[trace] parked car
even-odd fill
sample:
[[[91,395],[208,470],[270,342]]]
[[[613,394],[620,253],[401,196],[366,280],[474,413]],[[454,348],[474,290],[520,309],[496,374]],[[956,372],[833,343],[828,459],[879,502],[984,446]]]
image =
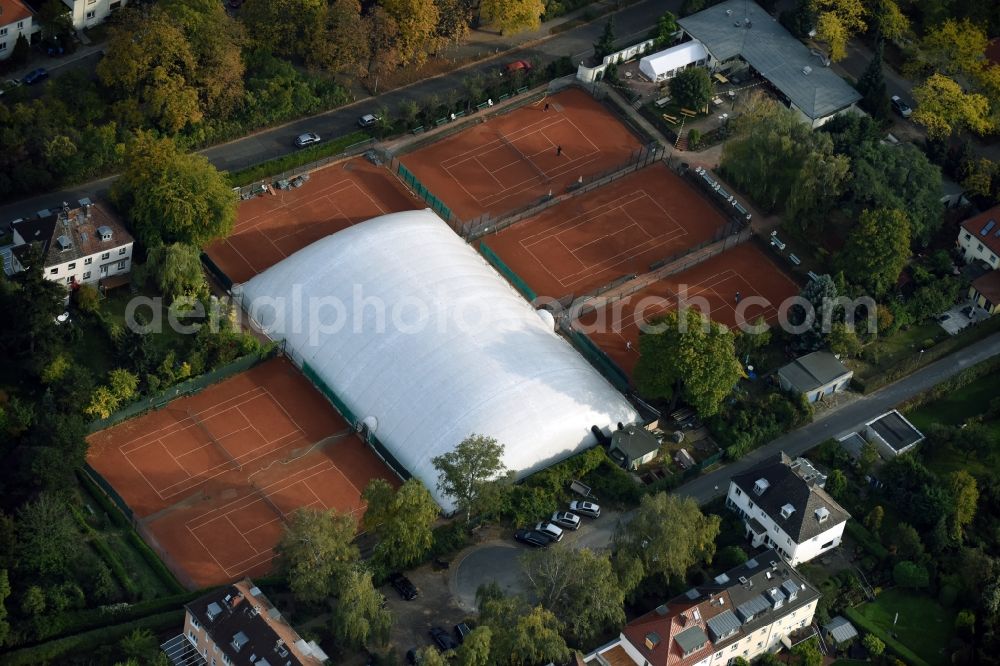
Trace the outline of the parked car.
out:
[[[417,648],[412,648],[407,651],[406,656],[406,663],[413,665],[417,665]]]
[[[454,626],[454,633],[459,643],[464,643],[465,638],[470,634],[472,630],[467,623],[463,622]]]
[[[532,547],[546,547],[551,543],[550,539],[544,535],[534,530],[522,529],[515,532],[514,537],[516,540]]]
[[[586,516],[593,518],[599,518],[601,513],[601,507],[594,502],[576,500],[569,503],[569,507],[570,511],[579,515]]]
[[[525,60],[516,60],[509,63],[504,66],[504,72],[509,75],[513,75],[519,72],[527,73],[531,71],[532,67],[531,63]]]
[[[565,529],[578,530],[582,521],[579,516],[570,512],[556,512],[552,514],[551,522]]]
[[[429,632],[436,645],[443,651],[452,650],[457,648],[459,644],[447,631],[439,627],[432,627]]]
[[[556,542],[561,540],[564,536],[563,531],[559,526],[547,521],[541,521],[535,527],[535,531],[539,532],[551,540]]]
[[[373,126],[380,120],[380,116],[373,114],[366,114],[361,116],[358,120],[358,125],[362,128],[368,128]]]
[[[902,100],[900,96],[896,95],[891,97],[891,103],[893,108],[902,118],[906,119],[910,118],[912,111],[911,107]]]
[[[414,584],[405,576],[399,573],[394,573],[389,576],[389,582],[392,586],[403,599],[407,601],[415,599],[418,595],[418,591]]]
[[[300,148],[320,142],[321,138],[318,134],[311,132],[300,134],[294,141],[295,146]]]
[[[42,82],[49,77],[48,71],[44,68],[37,68],[26,75],[23,79],[23,83],[30,85]]]

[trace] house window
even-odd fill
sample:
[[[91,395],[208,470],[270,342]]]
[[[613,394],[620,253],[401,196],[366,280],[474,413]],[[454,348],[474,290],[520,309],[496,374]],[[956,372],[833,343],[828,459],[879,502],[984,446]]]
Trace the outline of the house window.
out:
[[[118,253],[119,255],[123,255],[126,254],[127,251],[127,247],[124,247],[120,248]]]
[[[100,274],[103,275],[107,275],[108,271],[108,266],[103,264],[100,268]]]
[[[790,545],[792,543],[790,537],[786,537],[786,543]]]
[[[978,251],[982,251],[984,249],[982,244],[981,243],[977,245],[977,247]]]
[[[101,259],[104,260],[108,259],[110,257],[110,253],[106,252],[101,255]]]
[[[996,263],[997,259],[996,255],[991,253],[990,258],[990,262],[991,264]]]
[[[196,629],[200,629],[202,627],[201,626],[197,620],[197,619],[193,617],[194,616],[190,617],[190,625]]]
[[[759,641],[757,644],[757,647],[758,649],[762,647],[763,643],[763,641]]]
[[[68,269],[71,270],[75,269],[76,265],[76,263],[75,262],[68,264]]]
[[[72,276],[68,276],[65,281],[67,285],[68,284],[72,284],[73,280],[73,278]]]
[[[192,643],[197,643],[197,638],[194,632],[193,631],[189,631],[188,633],[189,639]]]
[[[92,257],[85,258],[84,265],[91,265],[92,263]]]
[[[86,18],[87,20],[91,20],[95,18],[96,14],[96,12],[92,10],[87,12],[86,13]]]
[[[740,488],[736,488],[735,493],[737,496],[741,496],[742,494],[742,492]]]
[[[0,28],[0,36],[6,36],[8,32],[8,28],[6,27],[2,27],[4,28]]]
[[[19,31],[23,29],[24,25],[24,23],[23,21],[19,21],[17,25],[17,27]]]
[[[5,51],[7,48],[7,43],[5,42],[0,42],[0,52]]]
[[[965,240],[971,240],[971,235],[968,231],[964,232],[964,236]]]
[[[826,549],[832,547],[835,543],[834,539],[821,545],[821,549]]]
[[[83,279],[86,280],[90,278],[91,277],[91,273],[92,272],[88,271],[83,274]]]
[[[117,265],[118,270],[124,270],[126,267],[126,261],[119,261]]]
[[[50,270],[50,274],[53,275],[57,275],[59,270],[58,267],[56,267],[51,269]]]

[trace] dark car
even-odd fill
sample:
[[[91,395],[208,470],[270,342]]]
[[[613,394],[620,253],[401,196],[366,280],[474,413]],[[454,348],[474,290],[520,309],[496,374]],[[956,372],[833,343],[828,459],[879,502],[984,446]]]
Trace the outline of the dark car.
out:
[[[533,547],[546,547],[552,542],[547,536],[535,530],[522,529],[515,532],[514,538],[520,542]]]
[[[365,114],[358,119],[358,123],[359,127],[364,128],[368,128],[374,126],[380,119],[380,115],[374,114]]]
[[[24,77],[23,82],[28,85],[32,85],[43,81],[49,77],[48,71],[44,68],[39,68],[30,72]]]
[[[891,104],[893,108],[902,118],[907,119],[912,115],[912,108],[905,102],[904,102],[900,96],[896,95],[891,97]]]
[[[418,595],[418,591],[414,584],[405,576],[399,573],[390,574],[388,581],[391,585],[404,600],[409,601],[415,599]]]
[[[472,630],[467,623],[463,622],[458,624],[454,628],[454,633],[459,643],[464,643],[465,638],[470,634]]]
[[[445,630],[439,627],[432,627],[429,632],[431,637],[440,650],[445,651],[456,649],[459,645],[457,641]]]

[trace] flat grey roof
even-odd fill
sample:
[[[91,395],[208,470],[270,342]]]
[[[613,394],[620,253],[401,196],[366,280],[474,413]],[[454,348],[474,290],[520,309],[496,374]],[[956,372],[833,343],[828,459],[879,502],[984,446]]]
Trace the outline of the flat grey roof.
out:
[[[708,642],[708,638],[704,631],[701,627],[696,625],[684,630],[675,636],[675,640],[681,648],[685,654],[689,654],[701,648]]]
[[[834,114],[859,100],[861,96],[854,88],[823,64],[821,60],[758,5],[750,0],[728,0],[677,21],[685,32],[701,42],[717,60],[724,61],[739,56],[781,91],[798,109],[814,120]],[[808,74],[802,72],[807,66],[810,70]]]
[[[713,635],[716,641],[731,634],[740,628],[741,623],[732,610],[727,609],[721,613],[707,620],[706,624]]]
[[[823,627],[837,643],[842,643],[848,640],[858,637],[858,633],[856,629],[848,620],[841,616],[836,616],[827,624]]]
[[[897,411],[893,410],[866,424],[873,429],[884,441],[897,452],[924,439],[923,434]]]

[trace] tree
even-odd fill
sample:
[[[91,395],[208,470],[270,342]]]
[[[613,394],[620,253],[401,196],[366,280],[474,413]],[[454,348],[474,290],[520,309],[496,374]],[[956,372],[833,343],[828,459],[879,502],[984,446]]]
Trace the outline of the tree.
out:
[[[45,610],[46,604],[44,592],[40,586],[36,585],[30,585],[22,597],[21,606],[21,612],[28,617],[39,617]]]
[[[162,293],[169,298],[189,297],[196,298],[206,295],[208,289],[201,262],[200,251],[196,246],[181,243],[174,243],[151,248],[148,254],[148,264],[155,282]]]
[[[474,629],[465,638],[457,652],[459,666],[489,666],[491,653],[492,631],[488,626],[479,626]]]
[[[955,471],[948,475],[946,482],[948,489],[951,493],[953,510],[950,523],[952,538],[961,542],[964,533],[965,527],[971,524],[976,512],[979,493],[977,480],[964,469]]]
[[[34,242],[20,258],[20,263],[27,268],[9,280],[0,280],[0,304],[6,315],[4,326],[0,328],[0,344],[10,360],[50,358],[61,344],[62,328],[53,326],[53,320],[64,311],[63,303],[66,293],[64,287],[46,278],[43,273],[43,260],[40,244]]]
[[[874,465],[880,458],[877,446],[870,442],[866,442],[861,449],[858,461],[860,470],[864,474],[868,474],[872,469]]]
[[[417,650],[415,656],[415,663],[425,666],[448,666],[448,660],[440,653],[436,647],[432,645],[428,645]]]
[[[24,33],[19,33],[8,61],[14,66],[21,66],[26,63],[30,54],[30,45],[25,37]]]
[[[867,529],[877,536],[879,535],[884,517],[884,508],[880,505],[876,505],[867,515],[864,520],[864,524]]]
[[[861,353],[862,345],[855,331],[854,327],[842,322],[839,322],[832,325],[829,337],[829,343],[830,349],[833,353],[843,357],[850,358],[856,357]]]
[[[561,663],[569,657],[570,652],[559,632],[560,622],[554,614],[540,605],[531,607],[520,597],[504,597],[495,584],[477,591],[481,625],[490,628],[490,663],[494,665],[527,666],[550,662]]]
[[[331,630],[339,645],[347,649],[359,649],[372,643],[384,645],[388,638],[392,623],[391,613],[384,607],[385,601],[383,596],[373,585],[371,573],[356,565],[344,576],[338,587],[338,598],[332,614]]]
[[[433,0],[380,0],[381,5],[388,15],[394,19],[398,28],[395,45],[399,65],[420,64],[426,59],[428,53],[437,50],[433,42],[438,22],[438,8]]]
[[[672,13],[668,11],[658,18],[654,29],[650,34],[650,38],[654,39],[653,49],[661,49],[670,45],[674,39],[679,27],[677,23],[676,16]]]
[[[17,540],[14,553],[19,571],[30,576],[54,576],[63,574],[78,556],[80,544],[79,533],[71,518],[65,502],[50,493],[43,493],[34,500],[23,505],[17,512],[16,527]]]
[[[335,595],[359,558],[359,549],[353,544],[356,528],[355,520],[348,514],[305,508],[298,510],[290,516],[281,539],[275,549],[280,569],[284,574],[294,595],[303,602],[316,602]]]
[[[92,395],[89,405],[83,411],[94,418],[106,419],[122,405],[134,399],[137,394],[139,380],[137,376],[125,369],[117,368],[109,372],[107,384],[97,388]]]
[[[543,0],[481,0],[479,7],[480,16],[482,21],[493,26],[503,34],[508,34],[537,29],[540,24],[540,18],[545,11],[545,6]]]
[[[75,305],[81,312],[88,313],[93,313],[97,311],[99,307],[100,297],[98,290],[93,285],[87,284],[80,284],[73,293],[73,301]]]
[[[910,588],[915,590],[926,588],[929,584],[929,575],[926,568],[911,561],[904,560],[897,563],[893,569],[893,579],[896,584],[902,587]]]
[[[727,571],[747,561],[748,557],[747,553],[740,546],[727,546],[718,552],[714,559],[713,564],[720,569]]]
[[[798,644],[792,649],[792,653],[799,657],[800,661],[800,666],[822,666],[824,661],[823,654],[819,649],[817,639],[814,637]]]
[[[956,131],[966,128],[980,135],[988,134],[995,125],[990,113],[990,103],[987,97],[979,93],[965,92],[957,82],[942,74],[934,73],[922,84],[913,88],[912,93],[917,106],[911,115],[914,121],[925,126],[929,137],[944,139]]]
[[[594,45],[594,57],[596,61],[601,62],[605,56],[609,55],[615,51],[615,39],[613,24],[613,16],[605,24],[603,31],[600,38]]]
[[[715,540],[720,530],[721,518],[716,515],[704,516],[694,500],[660,492],[655,495],[644,495],[633,520],[616,531],[613,542],[618,568],[632,566],[629,561],[638,563],[643,577],[656,575],[668,580],[672,578],[683,578],[689,568],[698,562],[710,562],[715,554]]]
[[[326,36],[326,26],[328,6],[326,0],[246,0],[240,10],[240,19],[246,26],[248,34],[263,48],[278,56],[300,58],[307,62],[312,62],[314,54],[322,52],[322,43]]]
[[[830,51],[830,60],[838,61],[845,57],[847,40],[866,29],[867,8],[862,0],[815,0],[814,4],[817,12],[817,39],[828,44]]]
[[[876,298],[885,295],[895,284],[910,255],[910,224],[907,215],[899,209],[864,210],[849,238],[841,256],[842,268],[850,281],[864,287]]]
[[[127,149],[123,173],[111,187],[111,199],[127,216],[141,241],[150,247],[177,242],[200,246],[229,234],[234,223],[237,199],[225,177],[201,155],[181,153],[171,139],[158,139],[149,133],[139,133]]]
[[[436,0],[439,18],[437,29],[437,37],[445,43],[459,43],[468,33],[473,16],[473,0]]]
[[[847,479],[843,472],[839,469],[835,469],[830,472],[826,482],[825,489],[832,497],[839,500],[843,498],[843,494],[847,487]]]
[[[871,657],[878,658],[884,653],[885,647],[885,643],[872,633],[866,633],[862,640],[862,644]]]
[[[966,609],[959,612],[955,618],[954,627],[958,634],[966,638],[971,638],[975,631],[975,626],[976,618],[974,612]]]
[[[7,569],[0,569],[0,647],[5,644],[9,635],[10,626],[7,620],[8,614],[8,610],[6,606],[6,602],[11,593],[11,589]]]
[[[362,494],[367,505],[363,521],[365,529],[374,533],[378,540],[371,559],[379,571],[387,573],[399,569],[403,569],[419,561],[431,548],[434,540],[432,528],[439,515],[439,508],[430,493],[417,478],[410,478],[396,491],[384,479],[373,479]]]
[[[378,79],[380,75],[386,74],[397,66],[399,58],[397,50],[397,39],[400,29],[396,20],[381,5],[377,5],[365,15],[363,20],[367,63],[365,68],[367,76],[373,80],[372,93],[377,94]]]
[[[461,442],[452,452],[433,458],[432,463],[439,473],[438,484],[439,491],[452,498],[457,508],[466,513],[466,521],[471,520],[472,513],[481,509],[480,498],[489,492],[489,486],[497,484],[508,473],[503,461],[504,445],[489,437],[473,434]]]
[[[160,652],[157,637],[150,629],[135,629],[120,640],[118,646],[120,654],[128,659],[132,659],[141,664],[151,664]]]
[[[625,623],[624,604],[625,592],[619,584],[607,554],[597,554],[586,548],[579,550],[561,547],[534,550],[522,558],[524,571],[535,598],[557,617],[563,618],[566,627],[577,643],[585,643],[609,627],[616,627]]]
[[[707,70],[700,67],[694,67],[680,72],[668,82],[671,94],[680,106],[692,109],[704,109],[712,97],[712,86]]]
[[[985,31],[971,21],[950,18],[927,30],[917,49],[917,58],[927,72],[936,72],[950,77],[961,76],[968,78],[972,77],[981,70],[984,64],[984,56],[989,40]]]
[[[879,120],[885,121],[889,119],[891,111],[885,83],[883,69],[884,47],[883,40],[879,40],[876,45],[874,55],[857,83],[857,89],[862,95],[861,106]]]
[[[876,33],[877,39],[880,44],[882,40],[897,41],[903,38],[910,30],[909,19],[903,14],[895,0],[876,0],[871,22]]]
[[[687,308],[679,312],[674,310],[652,324],[658,332],[644,332],[639,340],[640,356],[635,372],[635,380],[640,391],[648,398],[683,398],[704,418],[718,413],[722,403],[745,373],[735,355],[734,336],[725,326],[710,321],[695,309]]]

